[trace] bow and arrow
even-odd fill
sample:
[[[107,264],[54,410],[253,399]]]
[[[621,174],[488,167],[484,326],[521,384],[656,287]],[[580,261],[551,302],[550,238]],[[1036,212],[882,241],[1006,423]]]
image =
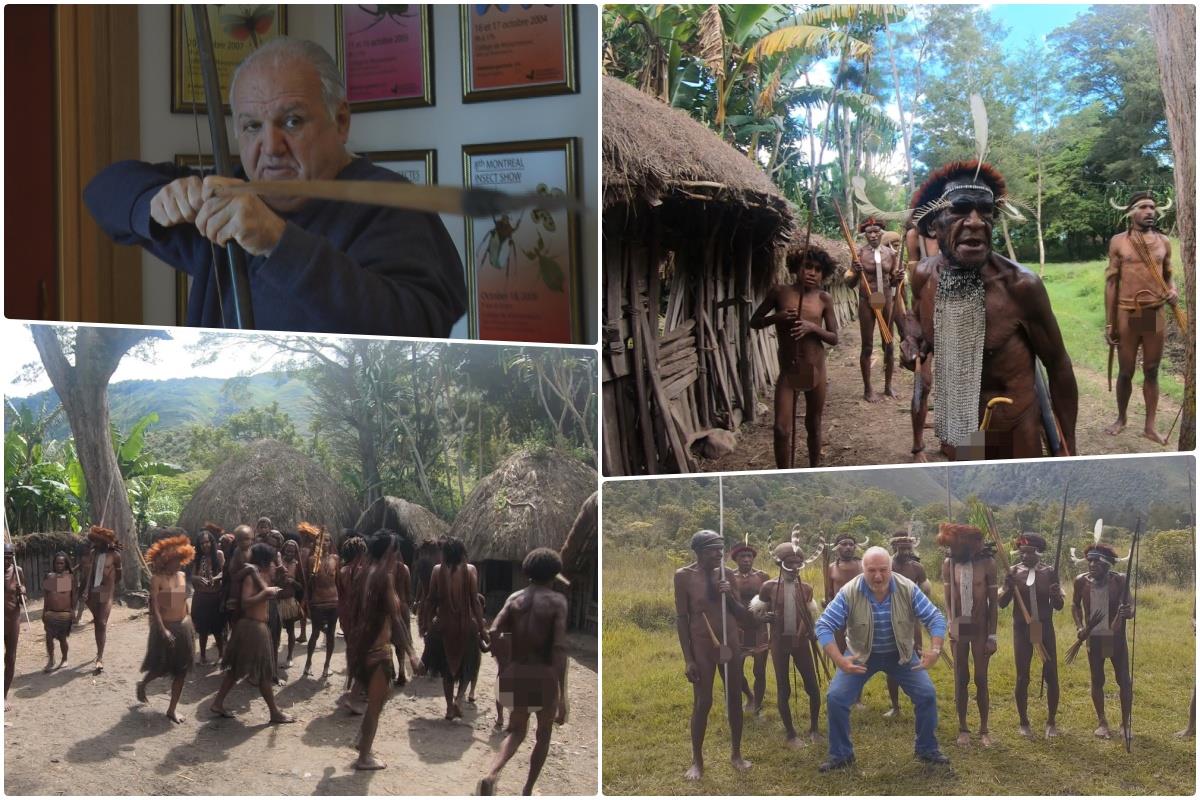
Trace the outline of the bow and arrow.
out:
[[[393,207],[419,211],[475,217],[497,216],[530,207],[546,211],[563,210],[578,212],[586,209],[580,201],[564,194],[524,193],[512,194],[490,189],[417,185],[404,182],[331,180],[248,181],[241,184],[217,187],[214,196],[245,194],[310,198]],[[216,174],[225,177],[233,177],[233,162],[228,143],[223,104],[207,9],[204,5],[193,5],[191,9],[195,30]],[[213,266],[218,277],[217,290],[222,322],[225,323],[225,305],[222,298],[222,277],[231,294],[230,305],[232,327],[253,329],[254,323],[245,251],[233,240],[225,245],[224,270],[217,265],[217,251],[213,247]],[[200,151],[199,128],[197,123],[197,147]],[[192,78],[190,58],[188,64],[189,82]],[[184,40],[188,41],[185,16]],[[193,117],[196,112],[193,87]]]

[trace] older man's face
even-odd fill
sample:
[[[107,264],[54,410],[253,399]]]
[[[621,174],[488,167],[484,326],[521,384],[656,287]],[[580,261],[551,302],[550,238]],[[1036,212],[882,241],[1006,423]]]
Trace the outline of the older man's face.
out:
[[[348,105],[343,103],[332,120],[322,100],[320,80],[316,70],[303,60],[294,59],[273,63],[266,61],[253,65],[238,77],[232,102],[242,164],[251,180],[329,180],[335,178],[349,160],[345,147],[348,135],[350,119]],[[304,202],[303,198],[263,198],[275,211],[293,211]]]
[[[890,558],[881,553],[872,553],[863,559],[863,572],[869,587],[876,592],[884,592],[890,583],[892,571]]]

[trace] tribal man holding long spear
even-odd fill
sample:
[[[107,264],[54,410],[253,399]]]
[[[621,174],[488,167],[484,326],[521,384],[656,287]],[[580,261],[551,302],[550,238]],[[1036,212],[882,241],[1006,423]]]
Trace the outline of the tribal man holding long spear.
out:
[[[1111,660],[1119,692],[1122,720],[1128,720],[1132,699],[1132,686],[1125,621],[1134,617],[1134,611],[1126,590],[1127,577],[1111,571],[1118,559],[1116,551],[1107,544],[1096,542],[1084,549],[1089,571],[1075,578],[1072,612],[1079,640],[1086,641],[1091,683],[1091,696],[1098,720],[1098,726],[1094,733],[1098,738],[1110,739],[1111,733],[1105,713],[1104,692],[1105,677],[1104,661]]]
[[[741,602],[731,584],[723,575],[724,542],[720,534],[710,530],[702,530],[693,535],[690,546],[696,557],[696,561],[676,571],[674,578],[674,593],[677,618],[676,627],[685,661],[685,676],[693,688],[693,706],[690,724],[693,760],[684,777],[688,780],[699,780],[703,773],[703,744],[713,700],[712,694],[714,677],[724,665],[726,704],[731,735],[731,763],[736,770],[747,770],[752,764],[741,756],[743,713],[740,699],[744,668],[740,645],[739,624],[752,622],[752,614]],[[722,625],[723,604],[735,618]],[[723,642],[718,636],[721,629],[728,638]]]
[[[1118,418],[1105,431],[1112,436],[1120,433],[1127,425],[1127,412],[1139,347],[1142,351],[1143,391],[1146,413],[1143,437],[1160,444],[1166,444],[1166,439],[1157,432],[1155,423],[1159,397],[1158,372],[1164,348],[1166,329],[1163,308],[1168,304],[1173,307],[1182,332],[1186,334],[1186,320],[1176,306],[1178,293],[1172,281],[1170,240],[1153,228],[1161,213],[1149,191],[1133,194],[1123,210],[1129,221],[1127,230],[1112,237],[1109,245],[1105,295],[1106,322],[1105,337],[1110,347],[1109,374],[1111,390],[1111,352],[1115,348],[1119,367],[1116,388]]]

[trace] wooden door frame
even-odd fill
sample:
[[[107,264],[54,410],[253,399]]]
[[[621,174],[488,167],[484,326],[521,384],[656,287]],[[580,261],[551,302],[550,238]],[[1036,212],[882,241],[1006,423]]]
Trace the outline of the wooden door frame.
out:
[[[139,324],[142,320],[141,249],[116,245],[98,229],[81,200],[86,183],[105,167],[121,159],[140,158],[138,7],[119,5],[62,5],[55,8],[54,37],[56,140],[56,207],[58,247],[58,320]]]

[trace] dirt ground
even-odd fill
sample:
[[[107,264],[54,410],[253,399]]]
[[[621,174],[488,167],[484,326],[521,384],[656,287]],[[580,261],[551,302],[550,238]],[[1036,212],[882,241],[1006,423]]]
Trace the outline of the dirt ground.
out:
[[[8,795],[367,795],[471,794],[498,750],[503,734],[494,731],[495,660],[485,655],[475,705],[465,706],[465,719],[445,722],[440,679],[420,678],[395,691],[382,712],[375,751],[389,766],[384,771],[360,773],[351,768],[357,753],[350,747],[361,721],[335,705],[345,681],[344,641],[338,639],[329,680],[301,678],[303,645],[297,645],[295,666],[286,672],[287,684],[277,690],[278,705],[298,719],[296,724],[269,726],[267,709],[257,690],[243,683],[235,687],[226,703],[236,719],[217,719],[207,710],[222,678],[216,667],[198,665],[188,678],[179,707],[185,722],[177,726],[165,718],[170,682],[163,678],[150,685],[148,706],[133,697],[147,637],[146,612],[117,605],[110,620],[104,674],[93,676],[94,634],[88,611],[70,638],[68,667],[45,675],[45,641],[37,600],[30,609],[33,626],[21,632],[16,675],[8,698],[11,708],[4,715],[4,789]],[[538,794],[594,794],[597,790],[597,646],[595,637],[572,633],[569,643],[570,718],[555,730],[547,760],[535,789]],[[526,777],[535,721],[525,742],[500,777],[497,794],[518,794]],[[323,639],[313,657],[319,672],[324,650]],[[216,654],[210,640],[209,660]]]
[[[824,456],[820,466],[842,466],[911,463],[912,434],[910,413],[914,374],[896,365],[893,387],[900,398],[871,403],[864,400],[861,374],[858,364],[860,335],[857,321],[851,321],[839,330],[839,346],[827,351],[827,372],[830,383],[824,414]],[[1178,424],[1168,446],[1159,445],[1141,436],[1145,413],[1139,366],[1128,411],[1129,426],[1119,435],[1110,437],[1103,429],[1116,419],[1116,396],[1107,392],[1107,376],[1076,364],[1075,373],[1079,389],[1079,410],[1076,428],[1078,455],[1174,452],[1178,441]],[[743,425],[737,434],[738,443],[735,451],[715,461],[698,457],[701,472],[774,469],[772,397],[767,396],[758,410],[767,409],[754,424]],[[796,466],[808,467],[804,427],[803,398],[797,400]],[[1180,406],[1164,395],[1159,402],[1158,427],[1165,436]],[[929,462],[944,462],[933,429],[932,406],[928,415],[925,436],[926,456]],[[876,393],[883,393],[884,371],[882,351],[877,342],[872,369],[872,383]]]

